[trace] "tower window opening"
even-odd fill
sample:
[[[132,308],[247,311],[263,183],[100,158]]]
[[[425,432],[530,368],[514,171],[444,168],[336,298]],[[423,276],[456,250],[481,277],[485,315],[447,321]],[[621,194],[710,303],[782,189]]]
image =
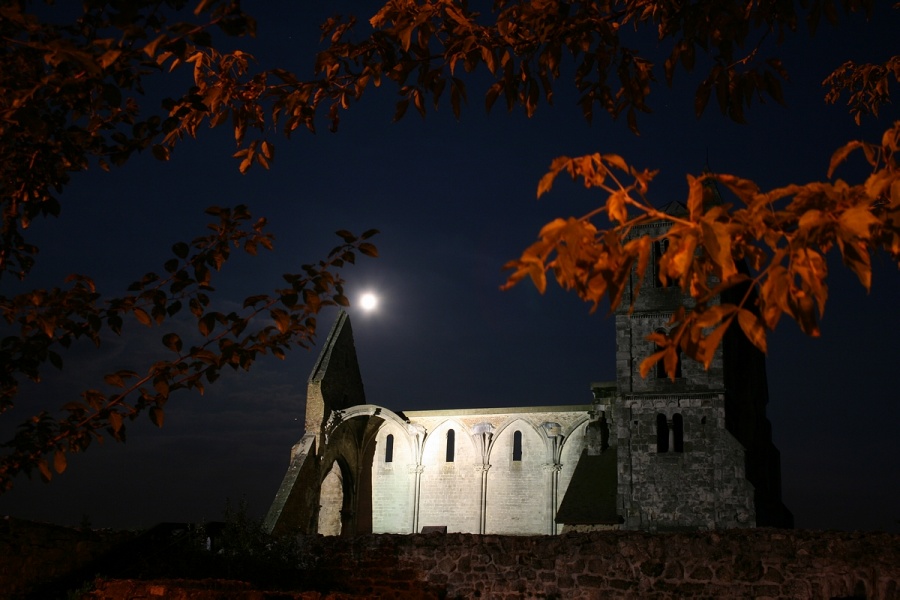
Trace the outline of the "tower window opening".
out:
[[[683,439],[684,435],[683,428],[683,416],[679,413],[675,413],[672,418],[672,447],[674,452],[679,453],[683,452]]]
[[[661,413],[656,416],[657,453],[665,453],[669,451],[669,429],[666,416]]]
[[[393,453],[394,437],[391,433],[386,437],[385,444],[385,456],[384,463],[391,463],[393,458]]]
[[[447,463],[454,462],[455,454],[455,431],[451,428],[447,433],[446,455],[445,459]]]
[[[517,462],[522,460],[522,435],[521,431],[515,431],[513,438],[513,445],[512,460]]]

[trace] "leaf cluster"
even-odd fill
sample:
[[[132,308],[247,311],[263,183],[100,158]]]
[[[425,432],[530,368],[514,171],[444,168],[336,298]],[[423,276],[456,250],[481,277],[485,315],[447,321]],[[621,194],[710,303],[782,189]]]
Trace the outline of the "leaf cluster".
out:
[[[781,83],[789,75],[772,49],[805,20],[813,32],[823,18],[836,24],[838,15],[832,0],[811,0],[797,5],[780,1],[671,3],[649,0],[629,2],[550,0],[495,0],[489,14],[479,13],[460,0],[387,1],[368,22],[372,33],[355,42],[356,19],[335,17],[322,24],[322,37],[329,45],[315,57],[314,77],[308,80],[282,69],[256,70],[252,56],[240,50],[223,52],[214,45],[213,32],[234,36],[255,34],[255,22],[235,0],[197,0],[186,19],[187,0],[86,1],[74,22],[61,24],[40,17],[34,1],[3,3],[0,30],[4,40],[0,57],[0,139],[3,218],[0,230],[0,272],[24,276],[33,264],[35,249],[22,234],[35,217],[59,214],[58,194],[72,173],[95,164],[104,169],[125,163],[135,152],[149,148],[158,159],[167,160],[180,140],[197,135],[202,124],[232,127],[241,173],[256,164],[268,169],[276,154],[269,133],[278,129],[288,136],[300,127],[315,131],[318,115],[324,115],[334,131],[341,116],[369,88],[390,80],[399,90],[395,118],[402,118],[411,104],[422,116],[448,92],[452,112],[458,117],[468,96],[464,76],[479,69],[490,75],[484,103],[489,111],[501,97],[509,110],[521,105],[530,117],[542,100],[552,104],[556,81],[571,74],[581,111],[589,121],[598,109],[616,118],[624,114],[631,130],[638,132],[637,113],[651,111],[649,97],[658,76],[653,58],[663,51],[663,77],[670,85],[679,70],[700,72],[703,78],[695,93],[695,109],[701,115],[713,95],[722,113],[743,122],[745,108],[755,100],[783,102]],[[889,73],[897,77],[897,61],[893,58],[882,66],[845,64],[829,78],[831,102],[847,90],[856,114],[874,113],[888,98]],[[149,111],[142,100],[145,78],[191,67],[194,84],[180,96],[163,100],[160,110]],[[843,1],[843,10],[871,13],[874,0]],[[659,48],[652,55],[636,50],[638,43]]]
[[[857,64],[853,61],[847,61],[835,70],[822,84],[830,88],[825,96],[828,103],[837,103],[845,92],[849,95],[846,103],[857,124],[861,123],[862,117],[866,115],[877,117],[881,107],[890,103],[890,86],[892,78],[894,82],[900,83],[900,56],[892,56],[882,64]]]
[[[654,58],[662,51],[662,77],[670,86],[680,70],[701,75],[693,103],[699,116],[713,98],[722,113],[739,122],[753,101],[783,101],[781,86],[788,72],[771,50],[804,21],[813,32],[822,20],[838,22],[838,10],[832,0],[667,2],[661,1],[494,0],[490,13],[475,12],[465,0],[388,0],[368,22],[372,32],[356,40],[357,20],[332,17],[320,28],[327,47],[316,56],[313,77],[307,80],[283,69],[257,70],[252,56],[240,50],[223,51],[213,35],[254,35],[256,25],[237,0],[87,0],[70,23],[49,20],[37,0],[0,1],[0,274],[26,278],[38,250],[24,235],[35,218],[60,214],[59,196],[73,171],[119,166],[144,149],[167,161],[180,141],[198,135],[202,125],[232,127],[239,170],[270,166],[276,155],[270,132],[315,131],[322,118],[336,131],[342,114],[370,88],[389,81],[399,92],[394,118],[402,118],[411,106],[423,116],[446,95],[457,118],[468,96],[465,80],[477,70],[487,75],[484,103],[489,112],[498,101],[533,116],[541,101],[552,103],[558,80],[572,78],[585,119],[603,111],[638,132],[637,114],[651,111],[650,94],[659,79]],[[865,183],[817,182],[762,192],[748,179],[708,173],[688,180],[687,215],[677,216],[655,210],[645,196],[655,172],[635,169],[614,153],[556,160],[538,186],[541,196],[563,171],[608,194],[605,203],[591,214],[547,224],[536,243],[512,263],[508,287],[528,276],[543,292],[548,273],[596,307],[606,298],[614,309],[624,301],[628,275],[646,273],[655,240],[668,242],[658,270],[661,281],[677,283],[691,300],[641,371],[662,359],[671,374],[678,348],[707,365],[725,330],[735,321],[758,348],[765,349],[765,335],[785,313],[814,336],[827,299],[825,255],[835,247],[866,288],[871,280],[870,254],[879,249],[900,257],[897,168],[898,128],[895,123],[879,144],[855,142],[836,152],[829,174],[852,152],[860,149],[873,168]],[[107,374],[104,384],[62,407],[62,418],[41,412],[21,425],[0,459],[0,492],[9,489],[16,473],[38,470],[45,479],[66,469],[67,456],[107,437],[124,441],[125,422],[145,412],[161,426],[168,397],[178,390],[201,390],[226,368],[248,369],[261,353],[283,357],[289,346],[306,346],[315,332],[315,314],[324,306],[347,303],[336,270],[362,255],[378,254],[366,238],[339,231],[343,242],[324,259],[285,276],[285,288],[248,297],[239,312],[215,309],[212,280],[235,247],[252,254],[272,246],[272,238],[244,207],[211,210],[216,220],[208,235],[174,246],[161,272],[144,275],[119,298],[105,298],[87,275],[72,276],[61,287],[0,298],[3,320],[19,332],[0,340],[0,413],[12,407],[22,377],[38,382],[47,363],[61,369],[63,350],[81,337],[99,345],[104,334],[119,334],[133,324],[161,328],[188,312],[202,341],[193,343],[184,332],[166,331],[160,339],[169,357],[143,369]],[[879,65],[845,64],[826,81],[832,103],[846,94],[857,121],[888,103],[891,79],[900,79],[896,56]],[[147,79],[191,68],[191,87],[152,110],[143,97]],[[637,225],[662,220],[671,226],[657,239],[635,234]],[[739,209],[714,200],[712,184],[724,186],[738,198]],[[871,13],[874,0],[845,0],[843,10]],[[742,290],[735,302],[720,302],[728,290]],[[652,54],[635,48],[649,41]]]
[[[13,407],[22,377],[38,382],[47,363],[62,370],[61,348],[67,348],[77,339],[86,338],[99,347],[105,334],[120,335],[130,325],[163,329],[186,311],[195,324],[198,340],[190,343],[174,330],[162,334],[161,343],[170,357],[158,360],[143,371],[121,370],[104,376],[105,387],[82,391],[80,400],[67,401],[61,408],[62,417],[43,411],[20,424],[14,437],[0,445],[0,493],[11,489],[15,475],[37,470],[45,481],[66,469],[68,455],[86,450],[92,442],[109,438],[125,442],[126,424],[146,412],[155,425],[163,426],[166,402],[179,390],[203,392],[206,385],[217,380],[224,368],[248,370],[261,355],[271,354],[283,360],[288,349],[295,347],[307,348],[314,338],[317,326],[316,316],[324,307],[349,305],[337,269],[356,260],[357,253],[377,257],[377,250],[368,240],[376,233],[373,229],[358,237],[346,231],[337,232],[342,240],[324,259],[283,276],[284,286],[272,292],[246,297],[240,311],[217,311],[213,301],[213,275],[224,267],[234,248],[255,256],[260,249],[272,250],[274,237],[265,230],[265,219],[253,220],[245,206],[232,209],[213,207],[206,211],[217,220],[209,225],[209,234],[172,246],[172,258],[166,261],[161,272],[148,273],[130,285],[125,295],[108,299],[101,295],[87,276],[69,277],[69,287],[29,292],[12,297],[0,296],[3,321],[18,332],[0,340],[0,413]]]
[[[688,194],[683,215],[654,208],[645,197],[655,172],[637,170],[618,156],[597,154],[574,158],[558,157],[538,185],[538,196],[550,191],[557,176],[564,173],[606,193],[604,205],[581,218],[557,219],[543,227],[536,242],[505,267],[513,271],[503,287],[508,288],[528,277],[541,293],[545,290],[549,273],[563,289],[573,290],[596,309],[601,302],[608,299],[611,311],[619,309],[631,281],[637,282],[627,310],[631,310],[651,261],[653,244],[665,241],[656,272],[662,285],[677,284],[685,295],[685,305],[673,315],[669,333],[649,336],[661,349],[644,360],[639,368],[643,377],[661,359],[673,378],[679,351],[708,367],[727,329],[735,323],[758,349],[766,351],[766,333],[774,329],[783,315],[795,320],[803,332],[816,337],[828,297],[826,254],[836,250],[867,291],[871,285],[871,254],[882,251],[900,267],[900,120],[886,131],[880,143],[852,142],[834,152],[828,172],[829,180],[852,152],[860,151],[872,169],[865,181],[852,185],[840,179],[782,187],[763,193],[754,182],[731,175],[706,173],[698,177],[688,176]],[[727,188],[736,199],[737,205],[723,204],[717,186]],[[649,234],[640,225],[664,223],[663,233]],[[598,228],[597,219],[609,225]]]
[[[490,75],[484,103],[489,111],[501,97],[509,110],[521,105],[530,117],[542,99],[552,104],[555,82],[571,73],[582,113],[590,121],[598,108],[615,118],[624,114],[631,130],[638,131],[637,113],[650,111],[649,97],[657,78],[653,57],[664,51],[663,75],[670,85],[679,69],[704,75],[695,93],[695,109],[701,115],[713,95],[722,113],[743,122],[745,106],[769,98],[782,103],[781,82],[789,76],[778,58],[768,53],[805,19],[812,32],[823,18],[837,23],[837,13],[831,0],[811,0],[798,6],[780,1],[671,3],[649,0],[630,2],[547,0],[496,0],[489,14],[478,13],[459,0],[389,1],[369,20],[372,32],[355,42],[356,19],[333,17],[320,27],[328,46],[315,57],[314,77],[308,80],[282,69],[256,70],[252,56],[240,50],[223,52],[214,45],[213,32],[234,36],[255,34],[255,21],[233,0],[197,0],[186,19],[187,0],[94,1],[85,3],[75,22],[59,24],[40,17],[34,1],[4,3],[0,28],[5,43],[0,51],[0,139],[3,217],[0,233],[0,275],[9,271],[22,278],[32,266],[36,249],[22,234],[35,217],[59,214],[58,194],[72,173],[95,164],[104,169],[125,163],[135,152],[150,149],[157,158],[167,160],[180,140],[197,135],[202,125],[232,127],[241,173],[256,164],[268,169],[276,154],[268,133],[279,130],[288,136],[300,127],[315,131],[319,114],[336,130],[342,113],[369,88],[390,80],[399,92],[394,119],[400,119],[411,105],[424,116],[430,103],[437,107],[447,90],[452,111],[458,117],[467,98],[465,75],[480,69]],[[873,112],[888,99],[888,73],[898,74],[894,58],[881,67],[847,64],[830,77],[832,102],[848,90],[856,113]],[[161,110],[149,111],[142,100],[145,78],[191,67],[194,84],[179,97],[163,99]],[[844,1],[844,10],[871,13],[873,0]],[[653,55],[638,52],[638,43],[659,48]]]
[[[0,200],[3,208],[0,229],[0,276],[7,272],[23,278],[33,265],[36,248],[25,240],[23,232],[38,216],[57,216],[61,210],[57,195],[69,181],[71,172],[83,170],[93,164],[103,169],[124,163],[135,153],[152,146],[155,155],[168,156],[168,150],[153,141],[179,127],[183,112],[148,114],[142,103],[146,78],[189,59],[196,49],[212,44],[211,30],[218,29],[230,35],[252,34],[256,25],[233,0],[203,0],[196,3],[190,20],[173,20],[186,7],[186,0],[137,0],[129,2],[88,1],[83,3],[73,22],[56,22],[46,16],[54,10],[35,1],[7,1],[0,4],[0,157]],[[190,92],[172,106],[198,102]]]

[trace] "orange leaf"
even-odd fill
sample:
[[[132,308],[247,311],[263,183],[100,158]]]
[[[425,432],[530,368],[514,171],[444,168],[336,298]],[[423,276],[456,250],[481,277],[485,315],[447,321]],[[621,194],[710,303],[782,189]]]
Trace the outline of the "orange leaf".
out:
[[[839,217],[839,221],[841,228],[853,236],[866,240],[871,237],[870,227],[879,223],[879,221],[872,213],[868,206],[864,204],[855,206],[847,210]]]
[[[704,368],[708,369],[719,345],[724,335],[731,323],[733,317],[729,317],[709,334],[701,339],[698,345],[697,360],[704,364]]]
[[[539,233],[539,237],[543,239],[552,238],[556,238],[561,231],[569,222],[561,218],[557,218],[543,226]]]
[[[163,427],[164,417],[164,410],[157,406],[150,407],[149,415],[152,422],[159,428]],[[202,386],[197,386],[199,387],[202,395]]]
[[[697,314],[695,318],[695,325],[704,328],[711,327],[719,323],[725,318],[731,315],[737,310],[736,306],[729,304],[724,305],[716,305],[708,308],[702,312]]]
[[[736,177],[732,175],[723,174],[715,177],[724,184],[744,202],[748,206],[752,204],[759,193],[759,188],[753,181]]]
[[[620,156],[616,154],[606,154],[602,155],[602,159],[610,165],[618,168],[623,171],[628,172],[628,166],[624,159]]]
[[[624,190],[616,190],[609,198],[607,204],[607,209],[610,220],[624,223],[628,217],[626,205],[626,201],[627,195]]]
[[[738,314],[738,321],[741,328],[749,340],[760,350],[765,354],[767,351],[767,344],[765,331],[757,315],[746,309],[741,309]]]
[[[835,169],[845,160],[849,153],[863,145],[861,141],[852,141],[835,151],[832,156],[827,174],[827,176],[830,180]]]
[[[710,258],[721,272],[721,279],[726,280],[738,272],[737,271],[733,260],[731,251],[732,241],[730,234],[726,225],[719,222],[710,222],[705,219],[701,221],[701,228],[703,235],[703,242]]]
[[[659,360],[663,359],[666,353],[665,350],[654,353],[654,354],[644,359],[641,363],[639,368],[641,377],[645,379],[647,375]]]
[[[122,426],[123,422],[123,418],[121,414],[117,412],[111,412],[109,415],[109,419],[110,425],[114,432],[118,433]]]
[[[841,244],[841,248],[844,263],[856,274],[859,279],[861,284],[869,291],[871,286],[871,261],[870,256],[863,244],[850,242],[852,243]]]
[[[679,354],[674,346],[670,346],[665,350],[664,363],[665,371],[671,381],[675,382],[679,358]]]
[[[139,308],[134,308],[134,314],[138,321],[142,324],[146,326],[151,326],[151,319],[147,312]]]
[[[672,257],[668,262],[669,266],[667,274],[671,278],[679,278],[685,274],[693,260],[697,241],[694,235],[687,235],[675,251]],[[673,251],[669,250],[666,255]]]
[[[689,188],[688,207],[691,220],[697,220],[702,213],[703,207],[703,186],[700,180],[688,174],[687,177]]]
[[[38,460],[37,465],[40,472],[42,478],[45,482],[49,482],[52,478],[52,477],[48,464],[46,460],[42,458]]]
[[[58,474],[62,474],[65,470],[67,466],[67,462],[64,450],[60,449],[57,449],[54,454],[54,468]]]
[[[527,266],[527,272],[535,286],[542,295],[546,289],[546,274],[543,262],[537,259],[526,260]]]

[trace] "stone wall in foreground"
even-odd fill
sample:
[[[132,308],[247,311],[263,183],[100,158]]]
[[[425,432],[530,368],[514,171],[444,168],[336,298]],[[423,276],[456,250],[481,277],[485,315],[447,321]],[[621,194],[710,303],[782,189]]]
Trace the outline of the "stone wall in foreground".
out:
[[[889,600],[900,597],[900,535],[893,534],[751,529],[709,532],[657,534],[615,531],[534,537],[482,536],[465,534],[391,535],[367,536],[352,539],[315,537],[307,539],[309,581],[318,581],[328,591],[396,598],[635,598],[648,599],[725,598],[860,598]]]
[[[308,594],[281,594],[222,584],[211,596],[206,582],[170,582],[104,581],[86,598],[113,600],[121,598],[188,598],[225,600],[283,598],[506,598],[599,598],[622,599],[758,598],[823,599],[844,598],[892,600],[900,597],[900,534],[858,533],[765,529],[749,529],[706,532],[656,533],[613,531],[527,537],[465,534],[371,535],[352,538],[304,536],[299,564]],[[118,544],[142,555],[133,534],[96,533],[7,520],[0,525],[0,597],[14,597],[37,584],[47,584],[80,567],[89,577],[98,574],[115,580],[116,574],[108,556],[121,556]],[[82,583],[73,579],[65,589],[83,589]]]

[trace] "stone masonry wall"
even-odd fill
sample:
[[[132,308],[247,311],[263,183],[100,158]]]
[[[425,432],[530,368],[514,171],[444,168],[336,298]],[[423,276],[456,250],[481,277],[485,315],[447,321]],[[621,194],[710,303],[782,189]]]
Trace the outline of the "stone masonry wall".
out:
[[[305,541],[311,560],[310,579],[324,586],[320,590],[392,598],[626,598],[659,600],[701,598],[861,598],[890,600],[900,597],[900,535],[758,529],[709,532],[657,534],[623,531],[524,537],[462,534],[392,535],[367,536],[351,539],[316,537]]]
[[[752,526],[755,522],[753,487],[745,479],[743,449],[726,429],[722,395],[709,393],[692,397],[682,394],[628,396],[623,402],[628,408],[629,419],[619,419],[620,485],[620,512],[626,519],[626,528],[652,530],[676,527],[714,529]],[[674,413],[683,417],[683,452],[669,451],[658,452],[656,424],[658,414],[664,414],[670,422]]]
[[[210,587],[202,582],[98,582],[92,599],[157,598],[161,589],[169,598],[327,598],[372,597],[408,599],[453,598],[593,598],[666,600],[700,598],[755,598],[892,600],[900,596],[900,534],[827,532],[763,529],[657,534],[621,531],[565,534],[560,536],[508,536],[457,534],[400,535],[369,535],[352,538],[313,536],[302,538],[304,556],[299,560],[307,582],[311,595],[253,593],[244,586],[200,596],[184,590],[202,590]],[[115,542],[116,534],[104,535],[57,527],[7,521],[0,531],[0,590],[11,597],[37,582],[61,576],[87,558],[99,556]],[[103,573],[102,564],[94,564],[90,573]]]

